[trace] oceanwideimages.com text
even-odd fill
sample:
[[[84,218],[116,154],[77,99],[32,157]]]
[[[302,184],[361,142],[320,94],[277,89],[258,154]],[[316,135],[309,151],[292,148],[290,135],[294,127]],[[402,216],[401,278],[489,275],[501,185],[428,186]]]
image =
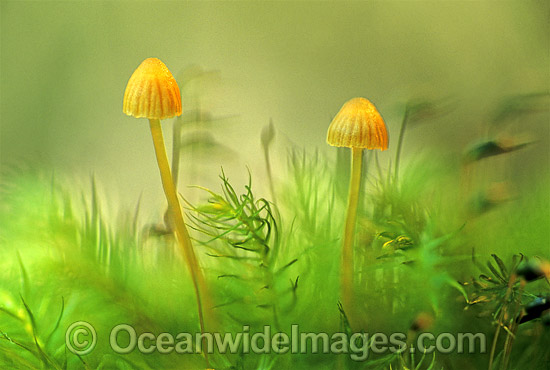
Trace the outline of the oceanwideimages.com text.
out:
[[[428,332],[420,333],[412,339],[404,333],[387,334],[383,333],[325,333],[301,332],[298,325],[292,325],[289,332],[274,332],[268,324],[259,332],[251,332],[250,326],[245,325],[240,332],[232,333],[207,332],[203,333],[167,333],[139,332],[127,323],[114,326],[106,338],[99,338],[92,324],[83,321],[74,323],[66,331],[66,346],[74,354],[83,355],[91,353],[100,339],[108,340],[111,349],[118,354],[127,354],[137,351],[144,354],[154,353],[167,354],[175,353],[180,354],[213,353],[298,354],[337,354],[348,355],[353,361],[365,361],[370,354],[399,353],[406,351],[427,354],[435,352],[442,353],[486,353],[486,336],[482,333],[440,333],[436,335]]]

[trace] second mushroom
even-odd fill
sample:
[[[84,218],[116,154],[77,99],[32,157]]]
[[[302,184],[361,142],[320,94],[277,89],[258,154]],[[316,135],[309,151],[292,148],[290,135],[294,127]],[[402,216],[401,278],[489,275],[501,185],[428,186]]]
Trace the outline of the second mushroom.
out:
[[[388,135],[385,123],[375,106],[367,99],[359,97],[352,99],[345,103],[330,124],[327,135],[327,143],[332,146],[351,148],[351,173],[347,209],[343,239],[341,263],[341,298],[344,309],[351,309],[353,290],[353,246],[360,188],[361,184],[361,175],[364,149],[375,149],[386,150],[388,146]]]

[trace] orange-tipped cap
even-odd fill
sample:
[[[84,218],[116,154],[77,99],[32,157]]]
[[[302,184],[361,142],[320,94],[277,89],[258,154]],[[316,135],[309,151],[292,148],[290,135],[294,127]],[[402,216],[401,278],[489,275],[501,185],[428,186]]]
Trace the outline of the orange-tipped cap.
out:
[[[327,137],[327,143],[332,146],[343,147],[374,149],[387,150],[389,139],[387,129],[384,121],[374,105],[368,100],[364,98],[353,98],[344,104],[329,126]]]
[[[123,104],[123,112],[136,118],[163,119],[181,115],[182,111],[180,91],[176,81],[164,63],[156,58],[148,58],[142,62],[129,79],[124,95]]]

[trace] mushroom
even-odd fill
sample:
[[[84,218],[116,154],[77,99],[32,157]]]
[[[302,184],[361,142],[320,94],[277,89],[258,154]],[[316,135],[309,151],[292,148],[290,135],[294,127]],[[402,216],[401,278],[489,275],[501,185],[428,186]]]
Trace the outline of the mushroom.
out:
[[[138,118],[148,118],[164,191],[175,227],[175,231],[178,242],[182,250],[193,281],[198,307],[201,330],[204,333],[204,327],[201,298],[201,294],[207,298],[206,288],[204,278],[200,269],[183,216],[177,192],[171,172],[165,148],[160,120],[182,115],[182,111],[180,91],[176,81],[164,63],[156,58],[148,58],[142,62],[129,79],[124,95],[123,104],[123,113]]]
[[[329,126],[327,136],[327,143],[332,146],[341,147],[348,147],[352,149],[351,168],[351,175],[342,251],[341,272],[341,294],[344,308],[350,309],[352,293],[353,273],[353,244],[361,177],[363,154],[363,149],[375,149],[386,150],[388,146],[388,135],[386,126],[380,114],[372,103],[364,98],[353,98],[344,104]]]

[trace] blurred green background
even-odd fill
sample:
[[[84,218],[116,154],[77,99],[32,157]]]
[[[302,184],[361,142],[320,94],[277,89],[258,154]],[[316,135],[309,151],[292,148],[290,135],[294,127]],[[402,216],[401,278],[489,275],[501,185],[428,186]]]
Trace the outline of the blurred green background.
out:
[[[173,123],[183,121],[183,144],[179,189],[194,204],[207,193],[184,188],[194,183],[219,191],[221,166],[239,195],[250,168],[255,198],[271,198],[259,133],[272,120],[276,128],[275,146],[270,147],[282,238],[268,245],[279,253],[250,264],[230,238],[213,246],[200,234],[200,252],[218,302],[237,302],[222,310],[224,327],[232,330],[233,321],[277,322],[277,307],[292,307],[279,318],[315,329],[334,330],[343,324],[337,306],[339,241],[347,183],[348,151],[329,147],[325,142],[327,127],[344,102],[359,95],[369,98],[383,115],[390,134],[390,150],[376,153],[382,168],[376,168],[372,152],[367,153],[364,200],[357,228],[358,257],[354,267],[361,285],[358,327],[394,331],[409,327],[418,311],[435,311],[439,330],[477,330],[493,334],[493,319],[478,320],[476,306],[466,312],[467,295],[460,284],[482,271],[471,262],[473,254],[483,264],[493,252],[509,262],[513,253],[547,259],[550,236],[550,30],[548,1],[222,2],[110,1],[100,2],[0,1],[0,257],[5,261],[0,279],[0,308],[17,320],[5,319],[0,330],[30,344],[49,333],[62,296],[68,299],[61,326],[85,318],[104,330],[114,323],[133,322],[159,330],[197,330],[191,285],[161,219],[166,208],[147,121],[122,114],[123,93],[130,75],[146,57],[159,57],[177,78],[182,91],[184,118],[163,123],[170,153]],[[408,123],[398,180],[389,176],[395,168],[397,143],[405,108],[410,101],[430,104]],[[548,341],[532,347],[534,330],[520,330],[515,350],[518,366],[533,360],[532,351],[545,355]],[[164,370],[169,362],[204,365],[202,357],[136,356],[132,359]],[[279,360],[295,368],[334,368],[335,358],[302,357]],[[9,364],[45,361],[2,343],[0,361]],[[57,364],[67,360],[64,334],[60,331],[43,347]],[[455,368],[478,368],[488,356],[443,357],[437,361],[457,361]],[[101,368],[111,355],[104,340],[89,362]],[[215,214],[236,222],[241,212],[223,207]],[[212,247],[218,257],[229,248],[230,263],[205,255]],[[548,292],[546,280],[528,292]],[[34,311],[40,330],[28,325]],[[471,162],[461,161],[476,142],[484,143],[469,151]],[[251,357],[248,363],[265,362],[269,357]],[[391,244],[406,236],[407,248]],[[71,365],[80,365],[78,357],[70,356]],[[220,277],[241,278],[229,283]],[[91,186],[91,174],[100,192]]]
[[[198,183],[211,187],[222,165],[230,177],[245,179],[244,165],[248,165],[256,177],[264,176],[259,136],[262,128],[272,118],[278,130],[278,151],[284,164],[288,143],[335,152],[324,143],[328,123],[344,102],[355,96],[365,96],[375,103],[385,119],[391,135],[390,150],[379,157],[386,162],[392,157],[405,103],[414,97],[451,98],[455,107],[454,113],[407,133],[404,160],[430,148],[460,153],[465,145],[486,134],[487,124],[499,100],[509,95],[548,91],[550,76],[550,3],[546,1],[344,2],[31,2],[1,1],[1,163],[5,166],[30,166],[67,174],[87,187],[89,175],[93,173],[114,202],[132,206],[143,191],[143,205],[150,206],[162,198],[147,122],[123,115],[122,98],[128,77],[144,58],[155,56],[163,60],[179,80],[192,64],[214,72],[189,94],[200,99],[200,108],[219,119],[206,128],[222,146],[222,150],[190,153],[183,161],[182,184]],[[526,133],[542,142],[517,155],[518,179],[548,170],[548,112],[533,116],[529,123],[516,125],[512,134]],[[172,122],[163,123],[169,141]],[[184,111],[190,106],[184,98]]]

